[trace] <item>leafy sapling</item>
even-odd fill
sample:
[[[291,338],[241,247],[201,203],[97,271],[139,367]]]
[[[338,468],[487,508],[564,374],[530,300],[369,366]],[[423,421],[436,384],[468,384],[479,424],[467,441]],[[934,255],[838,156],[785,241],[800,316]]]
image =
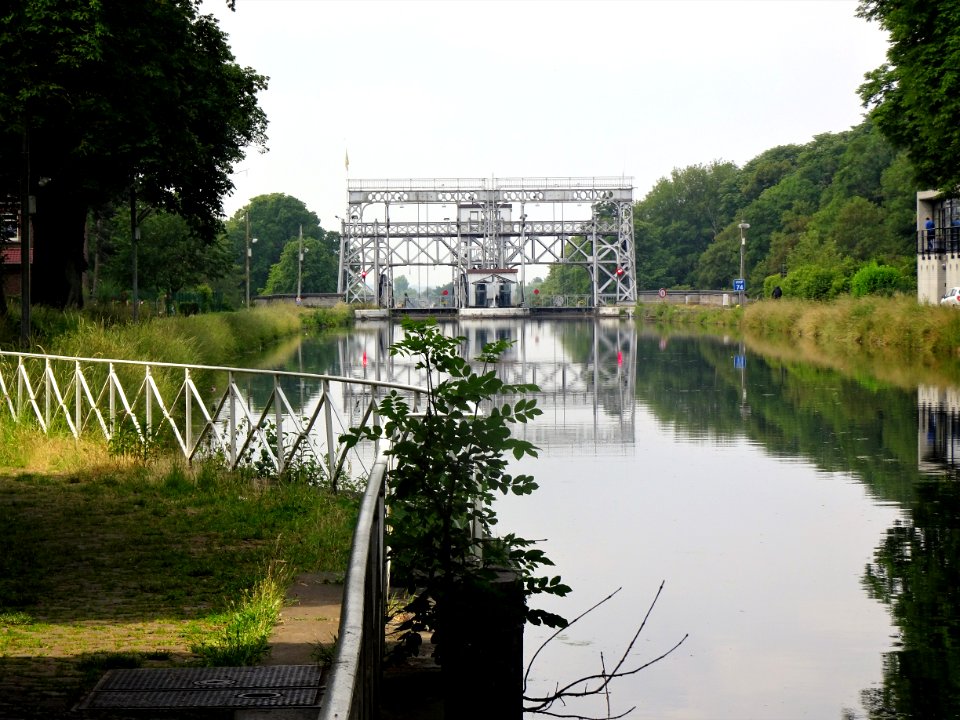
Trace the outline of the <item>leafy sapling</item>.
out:
[[[540,569],[554,564],[532,541],[510,533],[496,538],[492,532],[498,521],[493,505],[498,494],[530,495],[538,486],[531,475],[508,473],[509,458],[537,457],[535,445],[511,435],[511,425],[529,422],[541,414],[535,399],[522,397],[538,388],[532,384],[509,384],[498,378],[494,366],[512,343],[502,339],[485,345],[477,359],[483,366],[477,373],[459,353],[465,338],[443,336],[435,321],[403,321],[405,337],[390,348],[391,355],[416,358],[416,368],[424,372],[429,391],[424,412],[414,412],[404,396],[392,391],[379,404],[380,425],[350,429],[343,439],[350,446],[364,440],[391,439],[388,455],[393,459],[386,492],[389,515],[387,534],[392,581],[412,598],[409,604],[410,619],[401,627],[401,644],[423,630],[434,630],[434,643],[441,647],[445,622],[452,599],[492,586],[505,569],[514,573],[522,585],[524,598],[543,593],[562,596],[571,591],[558,577],[538,576]],[[523,621],[557,627],[566,625],[564,617],[541,610],[528,608],[524,602]]]

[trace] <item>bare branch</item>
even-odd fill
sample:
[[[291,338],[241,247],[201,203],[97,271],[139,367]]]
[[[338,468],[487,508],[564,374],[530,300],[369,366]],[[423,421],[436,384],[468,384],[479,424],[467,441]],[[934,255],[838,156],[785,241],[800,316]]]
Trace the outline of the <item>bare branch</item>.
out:
[[[665,582],[662,582],[639,627],[616,664],[611,671],[607,671],[603,654],[601,653],[601,673],[578,678],[562,687],[558,685],[550,695],[539,697],[530,697],[524,694],[523,699],[535,705],[525,707],[523,711],[577,720],[600,720],[599,718],[574,714],[558,714],[549,711],[552,706],[557,700],[566,706],[566,698],[579,698],[604,693],[607,704],[607,719],[621,718],[630,713],[634,708],[615,716],[611,716],[609,686],[613,679],[632,675],[662,660],[671,654],[685,642],[690,634],[686,634],[675,645],[657,657],[629,670],[622,669],[627,659],[644,628],[663,590]],[[562,629],[551,635],[538,649],[531,660],[524,677],[524,692],[526,692],[527,679],[534,660],[543,648],[560,633]],[[620,590],[619,588],[569,623],[569,627],[600,605],[604,603]],[[600,683],[595,687],[590,687],[589,683],[597,679]],[[575,690],[581,683],[583,684],[583,690]]]
[[[637,707],[633,706],[626,711],[617,715],[611,716],[609,715],[602,719],[600,719],[590,716],[585,716],[574,714],[563,714],[550,712],[545,710],[534,712],[551,717],[564,718],[575,720],[618,720],[628,715]]]
[[[604,693],[606,702],[607,710],[607,716],[609,719],[611,713],[610,700],[610,695],[609,688],[608,686],[604,688]],[[602,650],[600,654],[601,668],[602,672],[606,677],[606,668]]]
[[[555,638],[562,632],[573,626],[578,621],[597,608],[608,601],[620,591],[623,587],[620,587],[567,623],[565,627],[559,628],[548,637],[539,647],[530,660],[524,675],[523,692],[526,693],[528,677],[532,667],[536,659],[542,650]]]

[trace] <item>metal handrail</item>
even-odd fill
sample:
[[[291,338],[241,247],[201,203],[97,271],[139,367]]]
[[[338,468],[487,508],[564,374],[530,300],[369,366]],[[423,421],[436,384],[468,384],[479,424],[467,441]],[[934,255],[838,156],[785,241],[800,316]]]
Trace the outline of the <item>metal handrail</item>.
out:
[[[337,645],[318,720],[364,720],[377,716],[384,640],[383,620],[386,606],[386,584],[384,534],[385,512],[384,503],[387,460],[382,448],[369,477],[355,529],[343,595]]]
[[[375,422],[378,397],[386,389],[412,394],[415,408],[426,389],[412,385],[313,373],[177,363],[95,358],[0,351],[0,418],[7,414],[16,422],[32,417],[46,433],[59,417],[76,439],[91,429],[97,429],[109,442],[126,422],[141,443],[147,443],[165,425],[187,461],[209,452],[221,452],[230,468],[236,467],[255,447],[280,473],[304,450],[323,460],[331,482],[335,483],[346,461],[346,447],[337,448],[338,435],[349,426],[334,407],[333,387],[340,389],[346,407],[348,395],[353,404],[349,409],[362,416],[362,422]],[[267,377],[273,386],[260,412],[251,407],[237,383],[240,376]],[[280,381],[294,379],[319,385],[319,394],[310,398],[311,406],[296,409]],[[204,373],[226,373],[226,388],[218,394],[200,391],[193,376]],[[154,376],[158,369],[183,370],[183,378],[173,394],[166,396]],[[134,382],[124,380],[117,371],[123,367],[142,370]]]
[[[316,409],[305,423],[297,424],[293,408],[277,382],[280,377],[317,381],[324,389],[317,407],[325,407],[323,434],[329,451],[333,448],[330,383],[341,383],[345,388],[358,386],[371,389],[369,402],[354,405],[361,414],[357,426],[377,421],[377,390],[396,390],[413,394],[414,412],[427,388],[407,384],[310,373],[162,362],[149,362],[0,351],[0,418],[8,413],[16,423],[32,416],[46,433],[60,414],[76,438],[89,426],[99,427],[109,440],[120,422],[129,419],[141,439],[148,438],[155,409],[159,411],[189,458],[197,451],[190,443],[191,410],[196,402],[207,426],[225,423],[229,430],[209,429],[215,439],[227,441],[231,458],[238,459],[276,402],[276,414],[278,446],[270,455],[280,470],[289,457],[282,449],[284,419],[300,428],[290,452],[314,429],[320,413]],[[384,535],[388,440],[377,444],[353,537],[342,602],[338,642],[320,713],[324,720],[366,720],[377,716],[384,640],[383,627],[387,594]],[[239,374],[270,377],[275,387],[264,412],[258,418],[245,403],[234,379]],[[207,371],[226,372],[229,386],[216,402],[216,410],[209,414],[191,374]],[[159,367],[184,371],[184,381],[173,400],[165,400],[153,374]],[[143,381],[135,392],[125,389],[116,371],[117,365],[143,369]],[[87,366],[105,366],[107,375],[103,386],[95,392]],[[330,451],[331,482],[338,476],[344,462],[345,451],[335,457]],[[58,362],[72,365],[67,391],[62,390],[63,377],[53,370]],[[36,361],[42,368],[40,375],[32,377],[26,361]],[[170,409],[179,401],[185,403],[182,417],[175,417]],[[239,428],[244,420],[252,426],[247,432]],[[108,400],[109,408],[99,408],[99,402]],[[12,378],[5,372],[15,362]],[[269,440],[262,438],[269,453]]]

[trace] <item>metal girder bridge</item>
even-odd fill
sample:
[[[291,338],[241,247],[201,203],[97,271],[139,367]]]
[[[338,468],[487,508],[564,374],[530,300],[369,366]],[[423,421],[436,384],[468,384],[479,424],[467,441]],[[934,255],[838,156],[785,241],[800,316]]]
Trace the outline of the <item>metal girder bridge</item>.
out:
[[[527,265],[569,264],[585,267],[592,280],[594,305],[636,304],[636,292],[632,177],[595,177],[587,178],[523,178],[349,180],[347,217],[341,219],[341,244],[338,290],[350,302],[372,302],[381,307],[391,306],[394,268],[450,266],[454,283],[454,302],[462,307],[463,301],[459,280],[468,269],[519,269],[522,286]]]

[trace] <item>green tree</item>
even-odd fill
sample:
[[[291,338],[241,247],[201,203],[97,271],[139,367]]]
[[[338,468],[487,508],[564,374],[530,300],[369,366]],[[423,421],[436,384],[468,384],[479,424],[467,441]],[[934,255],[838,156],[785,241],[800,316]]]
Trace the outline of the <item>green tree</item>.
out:
[[[915,255],[916,251],[916,193],[917,187],[913,169],[906,152],[902,150],[884,171],[881,177],[882,206],[885,212],[883,240],[876,255],[891,262],[898,258],[908,258],[913,266],[913,273],[916,273]]]
[[[211,242],[203,242],[185,219],[172,213],[158,211],[147,213],[140,223],[141,237],[137,250],[138,284],[146,295],[154,294],[170,299],[180,290],[223,277],[232,269],[232,255],[224,237],[220,236]],[[103,233],[97,236],[97,243],[109,248],[102,262],[100,277],[114,287],[127,291],[132,287],[132,244],[129,235],[129,209],[123,208],[115,213],[105,227],[109,228],[109,234]]]
[[[302,227],[304,237],[318,238],[323,246],[322,258],[335,257],[335,263],[339,263],[339,233],[324,231],[316,214],[307,208],[304,202],[292,196],[280,192],[253,197],[246,206],[237,210],[231,218],[226,221],[226,232],[237,263],[237,290],[241,289],[245,283],[245,258],[248,229],[251,240],[250,277],[251,294],[265,291],[271,267],[281,261],[281,256],[291,238],[298,238]],[[329,290],[312,290],[316,292],[337,290],[335,275],[333,285]],[[295,279],[296,267],[295,263],[293,267]],[[254,237],[258,242],[252,243]]]
[[[236,64],[224,34],[212,16],[199,14],[200,0],[169,0],[165,2],[126,2],[122,0],[20,0],[0,12],[0,57],[4,57],[4,70],[0,77],[0,190],[15,195],[25,174],[24,149],[28,149],[30,192],[36,196],[33,301],[58,307],[83,304],[79,278],[85,267],[84,230],[88,210],[135,192],[139,200],[184,217],[200,240],[211,243],[218,233],[223,197],[233,188],[230,175],[248,145],[264,145],[266,117],[257,104],[257,93],[266,87],[266,78]]]
[[[907,150],[919,181],[928,188],[950,190],[960,187],[960,169],[955,161],[960,154],[960,125],[955,121],[960,114],[960,20],[960,1],[923,2],[918,0],[861,0],[857,15],[870,21],[876,21],[889,33],[888,62],[867,75],[866,81],[859,89],[860,96],[880,131],[898,148]]]
[[[271,267],[264,291],[267,294],[296,293],[298,282],[298,269],[300,274],[301,293],[336,292],[338,266],[336,257],[331,253],[327,244],[322,240],[311,237],[303,237],[304,253],[302,263],[298,268],[298,257],[300,246],[299,238],[293,238],[284,247],[279,261]]]
[[[691,285],[695,282],[697,261],[708,247],[734,218],[739,198],[736,185],[738,168],[732,163],[715,161],[708,165],[696,165],[673,170],[669,178],[661,178],[647,196],[637,204],[634,211],[637,264],[637,285],[639,289]]]
[[[550,296],[574,294],[579,295],[590,295],[592,291],[592,282],[589,271],[585,266],[577,264],[555,264],[550,266],[547,277],[541,285],[541,293]]]
[[[762,153],[745,164],[739,174],[737,181],[741,204],[745,206],[759,198],[765,190],[776,185],[796,168],[798,156],[802,150],[802,146],[796,145],[785,145],[775,147]]]

